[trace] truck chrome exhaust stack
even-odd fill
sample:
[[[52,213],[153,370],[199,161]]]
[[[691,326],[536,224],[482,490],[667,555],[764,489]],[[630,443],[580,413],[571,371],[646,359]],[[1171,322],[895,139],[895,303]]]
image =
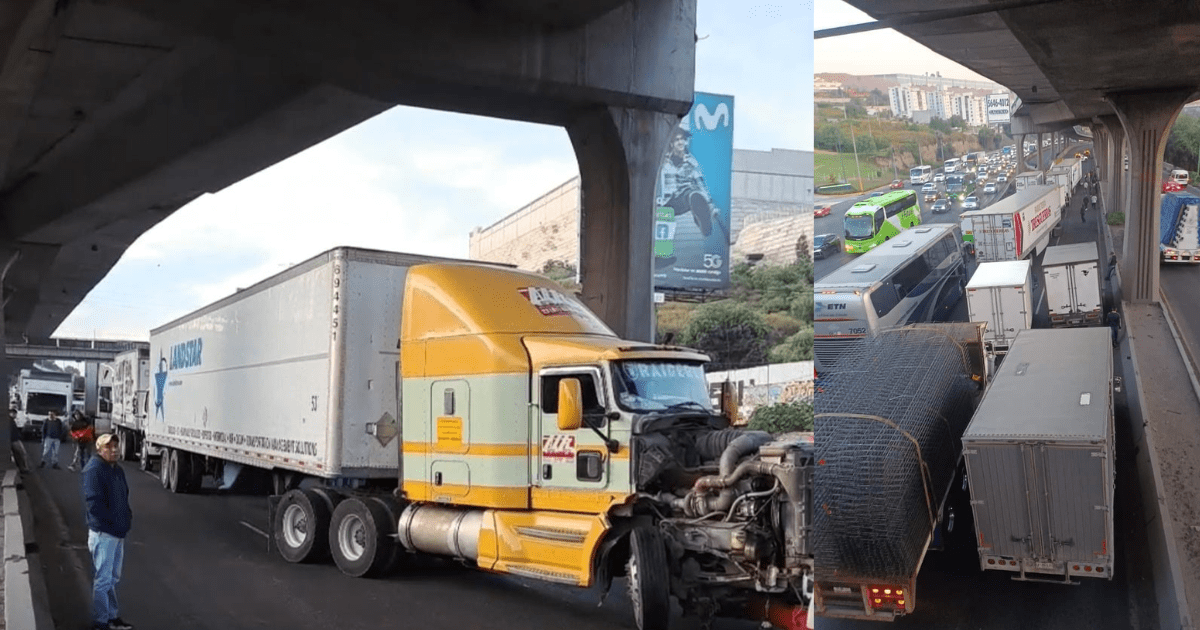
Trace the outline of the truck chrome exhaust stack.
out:
[[[482,526],[483,511],[422,504],[410,504],[400,516],[397,530],[400,543],[408,550],[465,559],[474,561],[478,559],[479,537]]]

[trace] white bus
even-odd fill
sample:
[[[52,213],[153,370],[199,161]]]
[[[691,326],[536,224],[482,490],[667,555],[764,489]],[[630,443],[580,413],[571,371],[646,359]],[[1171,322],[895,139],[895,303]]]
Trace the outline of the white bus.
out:
[[[917,323],[947,320],[966,291],[967,273],[961,247],[962,238],[958,226],[953,224],[925,224],[906,230],[900,235],[878,246],[817,281],[814,290],[814,352],[815,366],[818,372],[832,367],[849,343],[888,328]]]
[[[944,162],[943,172],[947,174],[957,172],[960,162],[959,158],[951,158]]]
[[[932,181],[933,174],[931,165],[922,165],[910,169],[910,182],[913,184],[922,184]]]

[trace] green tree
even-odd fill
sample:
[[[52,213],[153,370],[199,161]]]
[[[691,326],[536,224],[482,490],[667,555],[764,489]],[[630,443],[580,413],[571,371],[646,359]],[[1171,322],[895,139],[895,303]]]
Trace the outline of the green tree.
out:
[[[871,90],[870,97],[870,104],[876,106],[888,105],[889,100],[887,95],[877,88]]]
[[[545,263],[541,271],[541,274],[552,280],[559,283],[569,290],[574,291],[578,291],[581,287],[577,280],[578,275],[575,265],[562,260],[550,260]]]
[[[940,131],[945,134],[951,133],[951,124],[937,116],[931,119],[928,127],[936,131]]]
[[[967,125],[965,120],[959,115],[953,115],[949,120],[949,126],[953,128],[961,129],[965,129]]]
[[[683,332],[682,344],[698,349],[709,355],[713,359],[706,369],[715,370],[733,369],[764,364],[767,358],[767,341],[771,331],[762,314],[747,304],[729,300],[723,300],[702,305],[695,310]]]
[[[769,432],[775,434],[799,431],[812,431],[814,415],[812,404],[805,402],[789,402],[757,407],[747,425],[749,429]]]
[[[768,358],[773,363],[787,363],[799,361],[813,361],[813,342],[814,332],[813,328],[809,327],[799,331],[769,351]]]
[[[855,119],[861,119],[867,117],[867,112],[864,106],[856,98],[846,104],[846,114],[848,118]]]

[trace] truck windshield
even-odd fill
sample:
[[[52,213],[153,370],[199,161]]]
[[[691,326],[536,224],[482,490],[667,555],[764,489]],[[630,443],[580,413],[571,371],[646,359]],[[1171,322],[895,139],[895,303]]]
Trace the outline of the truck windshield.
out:
[[[63,413],[66,406],[66,399],[65,395],[42,393],[30,393],[27,398],[26,408],[26,412],[30,414],[40,415],[44,415],[51,411]]]
[[[698,364],[666,361],[630,360],[613,364],[613,379],[617,402],[623,410],[635,412],[650,412],[674,409],[687,409],[711,412],[712,408],[702,367]]]

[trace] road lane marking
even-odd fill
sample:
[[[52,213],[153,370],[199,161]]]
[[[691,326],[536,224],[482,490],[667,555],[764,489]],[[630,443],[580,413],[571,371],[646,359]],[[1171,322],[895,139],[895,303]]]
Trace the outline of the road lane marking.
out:
[[[265,538],[269,538],[269,535],[251,524],[245,521],[239,521],[240,524],[244,526]]]

